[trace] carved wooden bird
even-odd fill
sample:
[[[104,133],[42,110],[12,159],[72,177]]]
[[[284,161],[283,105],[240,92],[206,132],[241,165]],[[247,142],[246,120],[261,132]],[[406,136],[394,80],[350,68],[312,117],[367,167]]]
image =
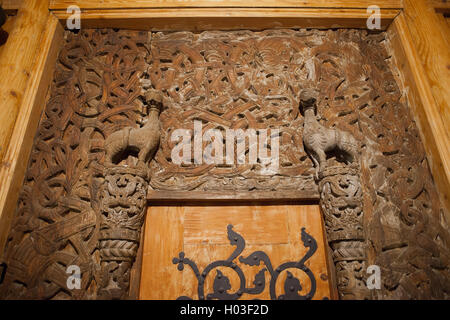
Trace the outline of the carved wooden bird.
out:
[[[353,162],[357,158],[358,152],[358,143],[350,133],[335,129],[327,128],[320,124],[316,117],[317,105],[316,105],[318,93],[313,89],[305,89],[301,91],[300,98],[300,112],[305,116],[303,135],[303,141],[305,150],[311,157],[314,163],[316,170],[316,180],[320,179],[326,164],[326,152],[339,151],[344,155],[344,159],[349,162]]]
[[[154,90],[150,90],[146,92],[145,97],[149,110],[148,120],[142,128],[135,128],[127,127],[113,133],[106,139],[105,144],[106,158],[105,162],[109,164],[116,164],[125,158],[129,153],[138,152],[138,160],[146,163],[153,157],[158,147],[160,139],[160,130],[159,115],[162,108],[162,94]]]

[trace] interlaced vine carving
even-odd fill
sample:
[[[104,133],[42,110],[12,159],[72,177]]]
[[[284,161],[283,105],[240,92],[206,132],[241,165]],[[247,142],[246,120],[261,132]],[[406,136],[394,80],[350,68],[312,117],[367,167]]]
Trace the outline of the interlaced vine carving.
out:
[[[394,76],[396,71],[389,54],[389,45],[383,33],[368,35],[354,31],[340,30],[336,32],[327,31],[327,41],[314,48],[315,78],[304,87],[317,89],[318,102],[317,111],[319,121],[329,128],[338,128],[352,135],[360,144],[361,166],[358,174],[335,154],[330,154],[327,163],[328,171],[319,185],[319,191],[326,187],[332,192],[334,180],[335,193],[322,193],[321,200],[327,224],[327,211],[335,213],[338,208],[326,204],[331,199],[344,195],[343,208],[352,213],[343,215],[338,212],[331,217],[338,229],[327,231],[328,241],[341,237],[343,230],[353,242],[343,242],[346,246],[337,248],[340,254],[332,258],[348,256],[352,264],[349,268],[354,275],[349,277],[348,271],[339,276],[345,261],[336,265],[339,285],[344,282],[344,288],[354,288],[352,293],[340,288],[340,294],[356,298],[367,297],[365,289],[366,279],[365,263],[380,265],[382,288],[369,291],[369,299],[448,299],[450,291],[449,268],[450,264],[449,253],[450,238],[444,210],[440,203],[428,166],[417,128]],[[365,231],[366,263],[360,247],[365,236],[360,231]],[[357,175],[361,182],[361,190],[358,190]],[[361,195],[363,216],[358,217],[361,205]],[[352,198],[358,201],[351,203],[347,202]],[[358,227],[362,220],[362,230]],[[334,177],[330,182],[329,175]],[[354,190],[347,189],[352,185]]]
[[[67,33],[58,61],[47,104],[41,119],[3,258],[7,267],[0,293],[1,298],[65,299],[126,298],[129,284],[129,273],[137,247],[147,184],[148,191],[219,192],[233,196],[242,192],[304,195],[321,201],[324,211],[328,240],[332,247],[341,297],[367,298],[356,289],[366,285],[365,265],[376,264],[381,267],[382,289],[369,291],[369,299],[448,299],[450,294],[450,239],[447,222],[428,165],[418,131],[409,110],[408,102],[397,85],[385,33],[369,34],[361,30],[281,30],[191,33],[187,32],[155,33],[118,30],[82,30],[78,35]],[[193,129],[194,120],[202,121],[203,129],[261,129],[272,128],[280,130],[280,163],[278,173],[261,175],[262,165],[175,165],[171,159],[171,133],[178,128]],[[299,113],[300,93],[304,88],[314,88],[317,94],[317,112],[314,116],[318,123],[335,132],[345,132],[358,142],[359,166],[331,151],[318,160],[306,152],[303,144],[305,117]],[[143,130],[150,119],[149,99],[144,92],[158,92],[163,94],[164,107],[159,117],[161,141],[156,153],[142,150],[145,144],[132,137],[134,130]],[[67,289],[67,268],[72,264],[81,268],[81,290]],[[125,224],[119,233],[110,227],[133,219],[137,222],[131,227]],[[118,200],[126,194],[136,198],[129,208]],[[110,144],[112,157],[107,157],[107,138],[115,135],[122,137]],[[324,167],[315,174],[315,159]],[[114,203],[127,209],[117,211]]]
[[[148,76],[155,88],[165,93],[167,97],[167,110],[161,115],[162,133],[160,150],[151,165],[154,174],[150,186],[155,190],[203,192],[270,191],[281,191],[317,195],[317,189],[312,175],[312,164],[303,149],[301,135],[303,118],[298,116],[298,94],[308,74],[308,67],[305,63],[310,49],[305,42],[312,41],[318,36],[308,32],[280,31],[255,32],[246,31],[232,32],[207,32],[196,34],[188,32],[168,33],[157,33],[153,36]],[[262,174],[263,164],[249,164],[248,158],[244,165],[230,165],[188,164],[181,166],[173,163],[170,154],[176,142],[171,141],[171,134],[178,129],[194,130],[194,120],[202,120],[204,132],[209,129],[218,129],[222,131],[229,129],[264,129],[271,128],[280,130],[280,156],[278,172],[270,175]],[[246,152],[250,149],[247,143]]]

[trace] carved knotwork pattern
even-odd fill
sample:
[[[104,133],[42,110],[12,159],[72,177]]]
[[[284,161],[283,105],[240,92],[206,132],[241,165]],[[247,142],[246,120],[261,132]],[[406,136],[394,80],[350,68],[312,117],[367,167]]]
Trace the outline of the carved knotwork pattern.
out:
[[[373,258],[372,263],[379,265],[383,276],[382,290],[373,292],[373,297],[380,299],[450,299],[450,236],[445,209],[441,206],[416,125],[407,106],[407,102],[395,83],[395,77],[387,63],[381,63],[381,59],[389,60],[389,46],[384,47],[382,42],[374,40],[364,42],[361,47],[366,63],[376,60],[369,75],[374,81],[374,85],[379,93],[375,102],[359,112],[361,133],[365,136],[366,145],[364,167],[362,171],[365,200],[365,212],[372,213],[366,224],[372,249],[369,253]]]
[[[333,46],[322,47],[316,56],[318,68],[319,79],[328,79],[327,83],[319,80],[319,91],[318,112],[328,127],[337,127],[350,133],[361,143],[361,180],[364,208],[363,228],[366,232],[368,265],[375,264],[381,267],[382,290],[371,290],[372,299],[448,299],[450,292],[450,239],[445,210],[441,205],[431,176],[418,130],[407,106],[407,101],[397,85],[395,75],[396,70],[389,54],[389,43],[385,38],[385,34],[362,36],[353,31],[328,32],[330,42],[334,38],[336,42]],[[357,262],[352,262],[360,274],[363,269]],[[329,159],[327,165],[336,166],[336,159]],[[337,272],[339,280],[339,266],[335,266]],[[333,237],[331,232],[327,237]],[[362,273],[360,279],[364,281]]]
[[[307,191],[317,194],[317,188],[312,177],[312,164],[303,149],[301,136],[303,121],[298,112],[298,94],[309,72],[306,61],[311,58],[311,47],[327,38],[323,34],[301,31],[271,31],[261,32],[207,32],[196,34],[188,32],[168,33],[157,33],[153,36],[149,66],[148,77],[155,88],[166,93],[167,108],[161,115],[162,136],[160,149],[151,165],[153,175],[150,185],[155,190],[198,191],[271,191],[275,190],[296,191]],[[175,144],[170,138],[176,128],[194,130],[194,120],[202,120],[204,132],[209,129],[263,129],[272,128],[280,130],[280,160],[278,173],[269,175],[260,174],[263,167],[259,164],[231,165],[176,165],[171,160],[171,152]]]
[[[362,194],[367,263],[381,266],[382,289],[371,291],[371,298],[380,299],[450,298],[450,236],[417,129],[404,96],[397,85],[384,33],[370,34],[360,30],[269,30],[262,32],[157,33],[149,46],[149,32],[101,30],[84,30],[77,35],[67,33],[64,46],[59,56],[48,102],[41,119],[3,258],[8,265],[5,281],[0,288],[2,298],[75,299],[105,297],[123,297],[129,285],[131,259],[101,260],[100,239],[109,249],[117,239],[112,231],[101,240],[100,226],[103,221],[100,197],[105,183],[104,142],[109,135],[126,127],[139,128],[147,116],[140,98],[144,79],[144,89],[151,87],[164,93],[166,107],[161,114],[161,145],[151,166],[150,190],[208,191],[291,190],[299,192],[313,191],[319,196],[312,162],[303,149],[302,134],[304,119],[298,112],[300,90],[307,87],[318,90],[318,122],[329,128],[335,127],[352,135],[360,144],[360,189],[351,197]],[[202,120],[204,130],[212,128],[280,128],[280,172],[272,176],[260,176],[258,166],[175,166],[170,160],[170,134],[177,128],[192,129],[194,119]],[[333,249],[340,291],[364,283],[365,265],[354,257],[361,257],[359,232],[345,228],[353,240],[337,242]],[[339,219],[333,212],[341,200],[333,193],[321,201],[330,211],[327,227],[329,239],[345,238],[345,233],[332,231],[347,221],[351,226],[359,224],[358,210],[349,211]],[[66,266],[79,265],[82,272],[82,290],[66,290]],[[352,185],[353,178],[328,181],[326,170],[322,187],[338,193]],[[331,156],[326,167],[348,168]],[[131,156],[122,163],[134,167],[137,163]],[[98,288],[106,289],[97,295]]]
[[[324,173],[324,177],[319,184],[319,189],[321,192],[321,206],[323,210],[326,230],[328,235],[327,240],[331,242],[342,240],[365,240],[365,234],[363,228],[363,212],[362,191],[359,176],[359,165],[357,164],[351,168],[341,167],[330,167],[325,169]]]

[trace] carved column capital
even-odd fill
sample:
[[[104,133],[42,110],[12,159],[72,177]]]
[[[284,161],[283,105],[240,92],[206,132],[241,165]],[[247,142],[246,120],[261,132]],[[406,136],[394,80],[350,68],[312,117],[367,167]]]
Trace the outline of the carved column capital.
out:
[[[102,192],[100,196],[101,210],[100,239],[100,249],[101,259],[105,261],[133,261],[136,254],[140,239],[140,231],[145,216],[146,200],[146,196],[148,185],[147,172],[139,168],[134,168],[118,166],[105,168],[104,182],[102,188]]]
[[[363,228],[363,213],[362,192],[359,175],[359,167],[356,163],[350,166],[339,166],[327,167],[323,172],[323,176],[319,183],[320,199],[320,203],[323,210],[327,232],[329,242],[352,240],[365,240],[365,234]]]

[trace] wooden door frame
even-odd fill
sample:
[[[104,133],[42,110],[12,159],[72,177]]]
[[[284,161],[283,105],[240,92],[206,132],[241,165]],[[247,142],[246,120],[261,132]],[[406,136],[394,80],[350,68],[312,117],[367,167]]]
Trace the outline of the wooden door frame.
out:
[[[0,87],[0,96],[5,97],[0,122],[3,130],[0,134],[1,152],[0,185],[0,250],[2,254],[17,202],[31,150],[33,139],[46,99],[58,52],[62,44],[63,27],[69,15],[66,11],[68,5],[77,4],[82,10],[81,19],[82,27],[105,27],[153,30],[192,30],[197,31],[213,29],[231,30],[244,28],[257,30],[274,27],[293,28],[366,28],[366,21],[369,15],[365,9],[372,3],[368,0],[354,1],[337,0],[323,1],[304,1],[300,4],[290,0],[274,1],[268,0],[243,3],[235,0],[209,1],[167,1],[162,8],[158,2],[149,0],[130,3],[125,9],[121,0],[102,1],[88,0],[69,1],[63,0],[38,1],[28,0],[19,1],[3,0],[5,9],[18,11],[17,21],[0,58],[0,74],[5,75],[7,85]],[[390,37],[404,86],[408,88],[408,98],[413,102],[411,110],[420,130],[433,176],[443,204],[450,213],[450,142],[445,129],[446,119],[442,117],[448,109],[448,90],[439,91],[432,89],[437,78],[448,80],[448,69],[441,64],[446,63],[445,57],[433,62],[439,66],[430,65],[427,59],[427,52],[450,52],[448,44],[440,31],[442,27],[435,11],[450,13],[450,4],[444,4],[436,0],[381,0],[377,3],[381,9],[382,25]],[[284,200],[319,200],[311,195],[291,195],[286,196]],[[256,200],[253,196],[236,194],[227,200]],[[36,38],[35,34],[40,34],[39,40],[33,39],[24,50],[21,43],[24,37]],[[267,194],[256,198],[269,200],[281,197],[275,194]],[[173,194],[165,198],[183,200],[182,195]],[[191,200],[218,200],[219,195],[204,198]],[[23,70],[22,76],[9,70]],[[164,198],[160,193],[153,198]],[[419,27],[426,24],[427,29]]]

